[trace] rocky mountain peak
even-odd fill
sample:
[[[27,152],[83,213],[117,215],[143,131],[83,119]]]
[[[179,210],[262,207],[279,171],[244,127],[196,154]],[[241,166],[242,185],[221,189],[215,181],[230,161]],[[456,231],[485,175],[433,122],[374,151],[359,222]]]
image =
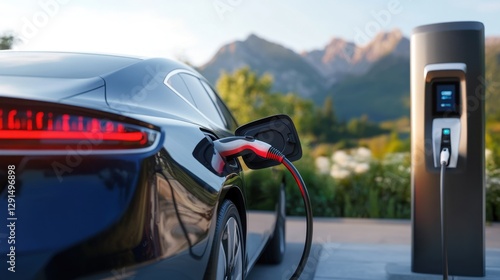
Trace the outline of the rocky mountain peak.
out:
[[[329,62],[339,58],[344,59],[349,59],[352,57],[353,51],[357,46],[353,43],[340,38],[333,38],[330,43],[325,46],[324,50],[324,54],[322,58],[322,63],[329,63]]]
[[[493,47],[500,46],[500,37],[487,37],[485,40],[485,46],[488,47]]]
[[[401,57],[405,59],[409,58],[409,40],[405,38],[400,30],[396,29],[389,32],[378,33],[368,44],[362,46],[338,37],[332,38],[324,48],[298,54],[282,45],[267,40],[254,34],[250,34],[247,38],[224,45],[209,62],[199,68],[202,73],[214,84],[222,71],[231,72],[244,66],[248,66],[261,74],[266,72],[272,74],[275,80],[274,89],[281,92],[295,91],[304,96],[314,95],[318,91],[323,91],[347,76],[354,75],[362,75],[371,69],[374,64],[384,57],[389,56]]]
[[[377,60],[384,56],[390,54],[400,56],[405,56],[409,57],[409,46],[410,48],[409,40],[403,36],[402,32],[398,29],[395,29],[389,32],[382,32],[377,34],[373,39],[373,40],[366,45],[359,48],[355,56],[354,57],[354,61],[362,61],[364,60],[372,62]]]
[[[409,57],[409,41],[398,28],[388,32],[382,32],[378,34],[366,45],[360,46],[340,38],[334,38],[322,49],[303,53],[302,56],[327,79],[327,84],[333,84],[346,75],[360,75],[366,73],[376,61],[388,55],[392,55],[405,57]]]
[[[296,92],[304,96],[310,96],[319,91],[325,90],[325,84],[320,74],[297,53],[277,43],[268,41],[254,34],[250,34],[244,41],[237,41],[224,45],[209,62],[199,68],[206,78],[214,84],[222,71],[230,73],[244,66],[248,66],[259,74],[268,73],[272,75],[274,79],[274,90],[281,92]]]

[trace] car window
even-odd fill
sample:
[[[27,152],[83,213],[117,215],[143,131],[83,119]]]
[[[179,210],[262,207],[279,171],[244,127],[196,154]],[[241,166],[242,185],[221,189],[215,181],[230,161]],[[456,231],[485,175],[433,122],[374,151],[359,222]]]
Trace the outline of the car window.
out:
[[[198,78],[192,75],[184,73],[178,75],[180,75],[185,83],[194,100],[197,107],[205,116],[214,122],[222,127],[226,127],[225,123],[222,118],[212,99],[206,91]]]
[[[179,75],[180,74],[176,74],[169,78],[170,79],[166,82],[173,88],[189,102],[193,105],[196,106],[195,100],[193,98],[191,94],[183,80]]]
[[[209,94],[213,101],[216,105],[218,109],[225,121],[227,129],[232,131],[236,129],[237,128],[237,124],[233,116],[230,112],[229,110],[215,91],[209,84],[204,81],[202,81],[202,83],[205,89]]]

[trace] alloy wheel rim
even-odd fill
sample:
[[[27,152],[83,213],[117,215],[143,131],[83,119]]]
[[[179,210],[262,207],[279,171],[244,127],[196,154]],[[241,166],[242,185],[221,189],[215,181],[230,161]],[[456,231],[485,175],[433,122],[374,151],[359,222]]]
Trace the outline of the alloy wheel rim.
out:
[[[226,223],[223,231],[219,249],[218,265],[217,274],[217,279],[225,279],[223,280],[235,279],[239,280],[242,279],[243,265],[243,257],[241,233],[237,222],[234,217],[230,217]]]

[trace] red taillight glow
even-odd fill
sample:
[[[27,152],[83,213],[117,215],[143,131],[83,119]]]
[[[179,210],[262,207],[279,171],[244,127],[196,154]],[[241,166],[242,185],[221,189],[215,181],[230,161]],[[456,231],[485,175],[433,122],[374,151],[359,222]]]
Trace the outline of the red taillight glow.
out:
[[[23,140],[41,140],[45,139],[62,140],[86,139],[90,140],[119,141],[138,142],[142,143],[146,136],[144,132],[131,132],[127,133],[109,132],[105,132],[101,134],[95,134],[87,132],[69,131],[25,131],[21,130],[5,131],[0,130],[0,139]]]
[[[79,114],[64,113],[60,113],[56,111],[41,109],[28,109],[19,107],[14,109],[10,108],[0,107],[0,148],[26,148],[31,149],[56,148],[62,148],[64,145],[81,143],[83,141],[88,141],[94,144],[97,149],[139,148],[149,146],[153,138],[151,134],[151,130],[126,123],[118,121],[101,118],[91,117]]]

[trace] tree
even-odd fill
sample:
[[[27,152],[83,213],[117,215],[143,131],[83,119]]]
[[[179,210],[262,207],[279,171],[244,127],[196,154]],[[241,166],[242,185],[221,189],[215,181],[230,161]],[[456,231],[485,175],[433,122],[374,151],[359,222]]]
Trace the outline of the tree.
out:
[[[16,43],[17,39],[14,35],[7,33],[3,34],[5,35],[0,36],[0,50],[4,50],[11,49],[14,44]]]
[[[406,147],[405,148],[405,143],[400,139],[398,134],[396,131],[392,131],[389,137],[389,141],[387,145],[385,153],[387,154],[390,153],[404,152]]]
[[[474,92],[475,96],[481,97],[485,94],[487,102],[485,102],[485,110],[487,119],[491,121],[500,121],[500,111],[498,105],[500,102],[500,42],[495,44],[491,44],[486,47],[485,60],[485,77],[480,77],[478,82],[484,86],[476,88]]]
[[[314,123],[314,132],[320,142],[336,142],[339,137],[339,124],[334,110],[333,99],[330,95],[325,100],[322,109],[316,111],[315,117],[316,119]]]
[[[271,94],[272,83],[273,81],[271,76],[267,74],[259,76],[248,67],[244,67],[231,74],[223,73],[217,82],[217,88],[222,98],[233,113],[236,119],[240,123],[246,123],[264,116],[269,109],[270,108],[265,108],[266,103],[265,102],[267,96]]]
[[[264,103],[260,111],[260,117],[262,117],[279,114],[285,114],[290,116],[293,121],[298,132],[303,136],[313,134],[313,127],[316,120],[314,118],[315,113],[315,108],[314,104],[311,100],[307,100],[294,93],[280,94],[282,93],[274,93],[267,95],[264,99]]]
[[[313,134],[313,127],[315,122],[314,115],[315,107],[313,101],[304,99],[293,93],[289,93],[282,98],[283,105],[279,107],[285,108],[287,103],[289,108],[281,113],[284,113],[290,115],[296,127],[297,131],[303,135],[308,134]]]
[[[217,82],[217,89],[221,97],[229,108],[233,113],[236,120],[242,124],[265,117],[278,114],[285,114],[291,117],[301,137],[308,135],[312,135],[319,141],[329,140],[333,142],[337,134],[338,128],[337,120],[333,107],[333,101],[330,97],[326,100],[323,109],[318,109],[314,104],[312,100],[305,99],[294,93],[289,93],[285,94],[276,92],[272,92],[273,80],[272,76],[268,74],[259,75],[248,67],[244,67],[231,74],[223,73]]]
[[[372,137],[381,134],[387,133],[388,131],[382,128],[376,123],[370,121],[367,115],[363,115],[360,117],[351,119],[347,124],[346,129],[349,137],[354,138],[359,138]]]

